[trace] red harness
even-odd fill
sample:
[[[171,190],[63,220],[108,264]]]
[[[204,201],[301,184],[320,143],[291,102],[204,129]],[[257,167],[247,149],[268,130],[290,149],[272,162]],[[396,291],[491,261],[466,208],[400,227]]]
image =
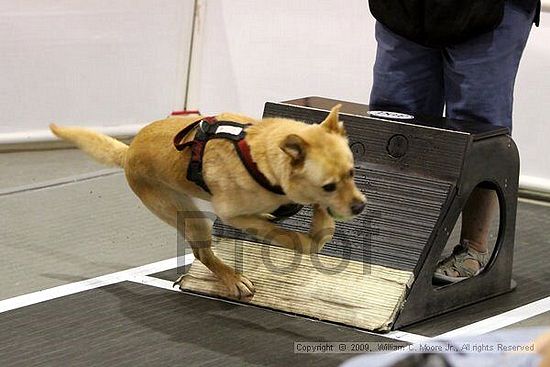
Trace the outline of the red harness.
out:
[[[212,139],[225,139],[233,141],[235,149],[248,172],[254,180],[264,188],[269,191],[279,195],[286,195],[280,186],[271,184],[267,178],[258,168],[256,163],[252,158],[249,146],[245,139],[247,124],[242,124],[230,121],[219,121],[214,117],[206,117],[192,123],[179,132],[174,138],[174,145],[177,150],[181,151],[187,147],[191,147],[191,160],[188,167],[187,174],[187,179],[195,183],[207,192],[212,194],[204,180],[202,169],[202,161],[207,142]],[[184,143],[180,143],[193,129],[197,129],[193,140]]]

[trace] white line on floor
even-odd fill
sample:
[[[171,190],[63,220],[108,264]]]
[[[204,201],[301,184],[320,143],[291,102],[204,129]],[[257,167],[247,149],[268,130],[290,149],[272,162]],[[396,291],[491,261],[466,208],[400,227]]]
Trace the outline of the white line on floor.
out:
[[[519,198],[518,201],[524,203],[548,207],[550,207],[550,202],[532,199],[524,198]]]
[[[73,283],[63,285],[43,290],[10,298],[0,301],[0,313],[31,305],[69,295],[124,281],[126,277],[122,274],[114,273]]]
[[[437,336],[436,339],[446,339],[467,336],[473,336],[480,335],[494,331],[544,313],[550,311],[550,296],[542,299],[514,309],[471,324]]]
[[[429,337],[425,336],[397,330],[393,331],[386,334],[379,334],[382,336],[397,340],[404,341],[415,344],[416,343],[422,342],[432,339]]]
[[[181,292],[177,287],[173,287],[173,283],[174,282],[149,276],[143,274],[139,275],[136,274],[127,280],[141,284],[155,287],[167,290]],[[395,331],[387,333],[376,333],[363,330],[357,330],[367,334],[414,343],[428,340],[429,338],[425,336],[410,333],[401,331]],[[246,306],[246,304],[231,301],[231,300],[224,299],[191,293],[195,296],[238,305],[242,306]],[[260,306],[251,305],[255,308]]]
[[[179,266],[193,262],[193,255],[189,254],[182,258],[172,258],[121,271],[81,281],[67,284],[35,292],[6,299],[0,301],[0,313],[65,296],[129,280],[130,278],[154,273],[172,269]]]

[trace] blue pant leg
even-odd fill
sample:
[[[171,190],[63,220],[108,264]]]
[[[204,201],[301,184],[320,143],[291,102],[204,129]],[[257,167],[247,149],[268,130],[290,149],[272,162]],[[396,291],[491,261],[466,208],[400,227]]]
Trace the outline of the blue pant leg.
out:
[[[534,14],[529,14],[507,1],[502,22],[494,31],[482,35],[458,45],[446,48],[444,60],[444,73],[446,101],[446,116],[456,119],[475,120],[512,129],[512,110],[514,85],[521,57],[531,29]]]
[[[442,51],[425,47],[408,40],[392,32],[377,21],[375,31],[378,46],[374,68],[373,85],[369,103],[372,109],[387,109],[397,111],[442,116],[444,103],[443,92],[443,74]]]

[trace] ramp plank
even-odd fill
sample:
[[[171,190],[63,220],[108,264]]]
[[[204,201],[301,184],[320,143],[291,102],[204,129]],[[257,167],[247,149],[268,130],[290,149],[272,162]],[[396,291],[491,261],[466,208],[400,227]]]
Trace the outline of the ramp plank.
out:
[[[260,306],[371,330],[388,331],[403,302],[407,288],[412,282],[414,276],[411,272],[323,255],[301,255],[286,249],[258,243],[216,238],[214,252],[227,264],[239,270],[255,284],[256,293],[250,303]],[[196,260],[182,282],[182,289],[194,292],[228,298],[225,288],[211,272],[201,263]]]

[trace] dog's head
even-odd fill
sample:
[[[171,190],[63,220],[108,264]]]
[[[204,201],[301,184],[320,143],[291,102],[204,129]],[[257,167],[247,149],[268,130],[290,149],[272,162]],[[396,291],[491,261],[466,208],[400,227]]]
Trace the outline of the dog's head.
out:
[[[348,219],[362,212],[366,202],[365,196],[359,191],[354,182],[354,164],[353,155],[349,147],[347,137],[342,122],[339,121],[338,115],[341,105],[336,105],[325,120],[317,125],[312,125],[297,134],[290,134],[284,138],[280,145],[281,150],[290,158],[290,170],[284,184],[286,194],[295,202],[303,204],[317,204],[328,209],[329,213],[337,219]]]

